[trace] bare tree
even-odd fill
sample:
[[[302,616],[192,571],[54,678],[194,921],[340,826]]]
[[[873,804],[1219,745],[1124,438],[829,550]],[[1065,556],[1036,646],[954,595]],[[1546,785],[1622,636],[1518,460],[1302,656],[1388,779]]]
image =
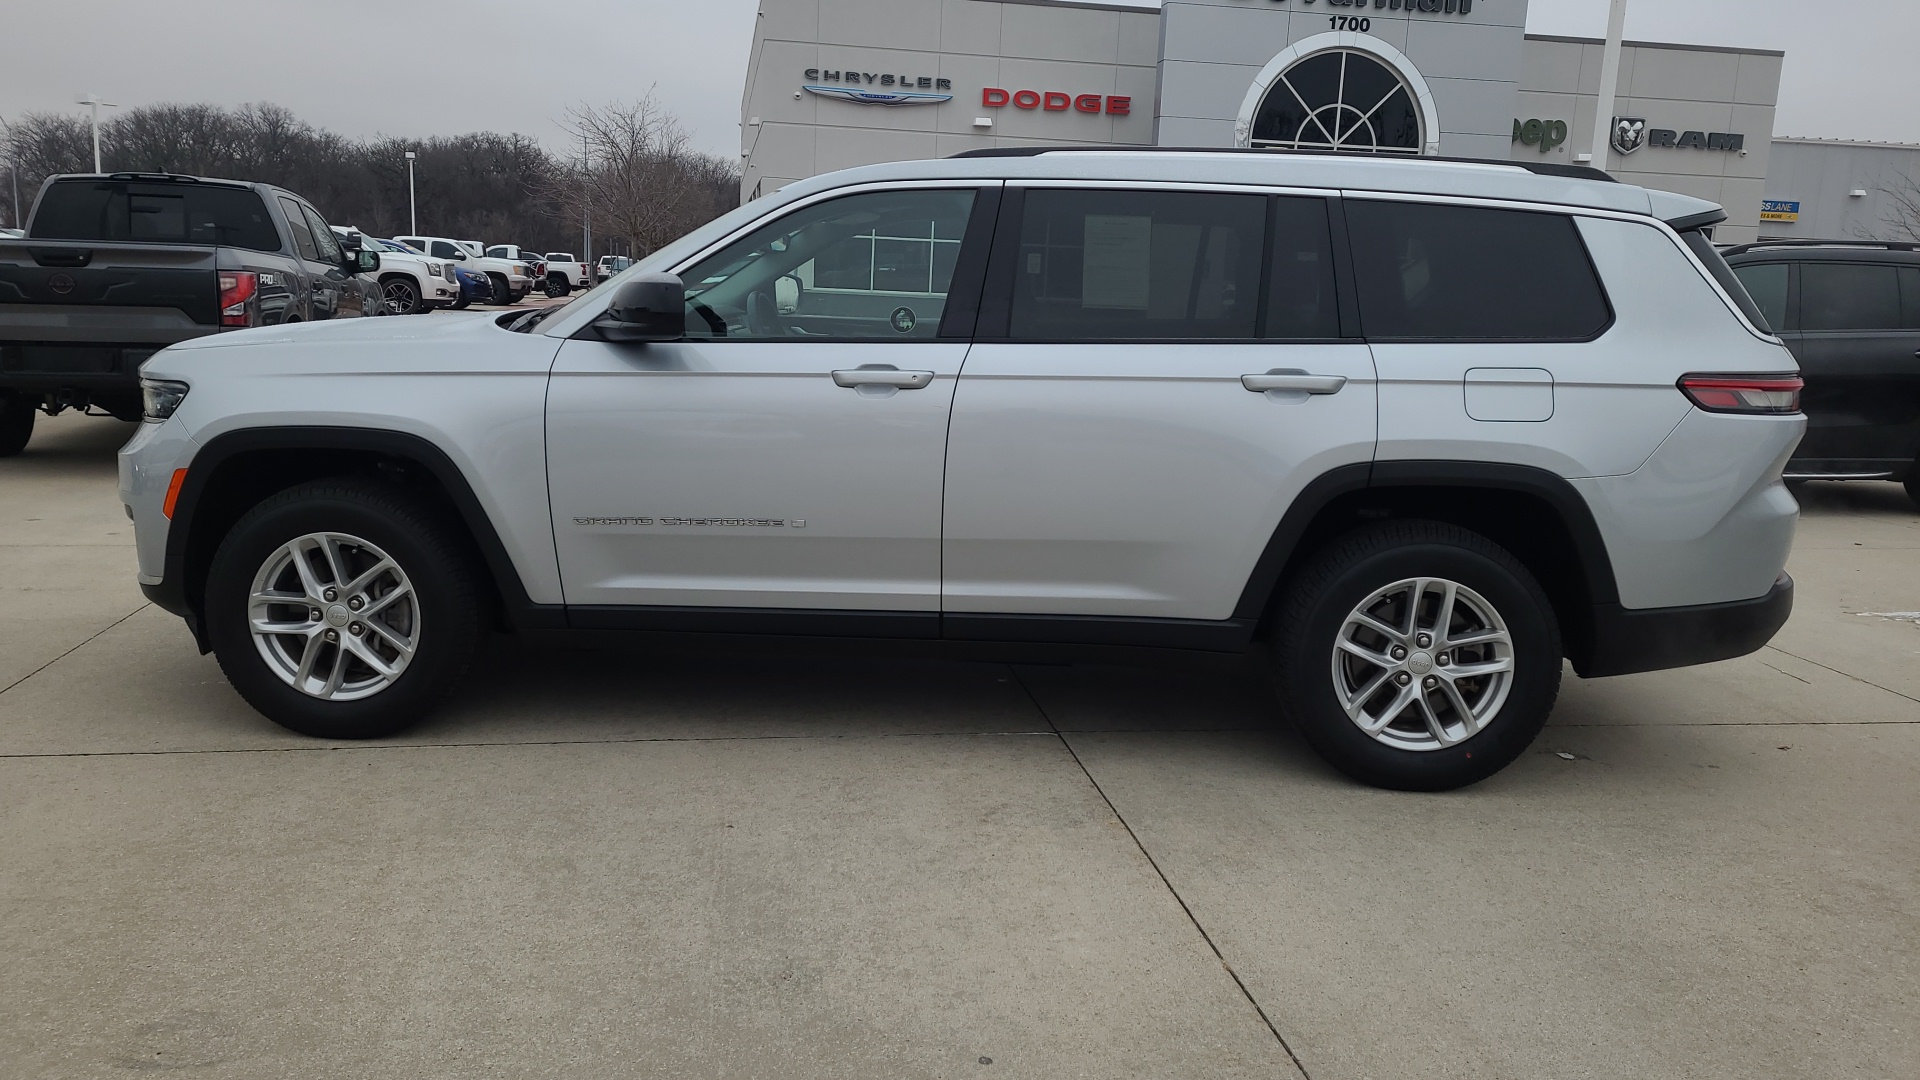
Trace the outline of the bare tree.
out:
[[[553,184],[544,192],[576,221],[589,209],[597,231],[624,239],[632,256],[644,255],[737,205],[739,173],[732,162],[693,150],[686,128],[650,94],[637,102],[577,107],[569,111],[567,128],[574,144],[581,146],[584,158],[556,171]]]
[[[1880,191],[1887,197],[1887,207],[1883,216],[1883,224],[1896,238],[1920,243],[1920,180],[1911,175],[1902,174],[1889,183],[1882,186]]]

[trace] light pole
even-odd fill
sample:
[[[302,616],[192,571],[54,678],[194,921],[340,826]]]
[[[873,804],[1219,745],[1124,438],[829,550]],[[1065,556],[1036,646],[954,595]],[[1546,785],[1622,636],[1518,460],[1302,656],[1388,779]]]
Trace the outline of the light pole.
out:
[[[405,158],[407,163],[409,186],[409,212],[410,216],[409,229],[410,234],[418,234],[415,194],[414,174],[416,155],[415,151],[405,151]]]
[[[1623,39],[1627,0],[1612,0],[1594,122],[1591,164],[1593,168],[1604,170],[1608,167],[1623,45]]]
[[[92,146],[93,150],[94,172],[98,175],[102,170],[99,118],[99,108],[104,107],[119,107],[115,104],[101,100],[97,92],[90,92],[87,98],[77,103],[91,106]]]
[[[583,254],[582,261],[587,264],[593,263],[591,231],[591,203],[590,150],[587,132],[582,131],[583,143]]]

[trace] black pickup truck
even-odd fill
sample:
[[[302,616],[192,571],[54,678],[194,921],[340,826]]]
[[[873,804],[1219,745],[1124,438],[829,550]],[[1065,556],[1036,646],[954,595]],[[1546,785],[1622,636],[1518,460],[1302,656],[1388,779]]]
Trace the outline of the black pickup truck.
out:
[[[304,198],[270,185],[165,174],[120,173],[52,176],[41,186],[22,239],[0,239],[0,457],[18,453],[31,437],[36,410],[53,415],[67,408],[95,408],[126,420],[142,413],[138,371],[142,361],[169,344],[226,330],[383,313],[379,290],[368,276],[378,270],[379,255],[350,234],[343,242]]]

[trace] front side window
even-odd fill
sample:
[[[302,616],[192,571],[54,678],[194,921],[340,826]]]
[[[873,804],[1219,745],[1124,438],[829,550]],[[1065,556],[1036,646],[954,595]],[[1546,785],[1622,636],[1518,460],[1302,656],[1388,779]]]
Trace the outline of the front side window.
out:
[[[1442,204],[1353,200],[1346,204],[1356,281],[1365,332],[1370,340],[1419,342],[1586,341],[1598,335],[1611,323],[1611,310],[1572,218],[1561,214]]]
[[[1827,263],[1809,262],[1801,264],[1801,328],[1808,331],[1878,330],[1903,328],[1898,269],[1893,265]]]
[[[1777,331],[1785,327],[1789,276],[1789,266],[1783,263],[1741,265],[1733,270],[1734,274],[1766,321],[1766,327]]]
[[[1009,334],[1014,340],[1055,341],[1150,339],[1251,339],[1257,335],[1267,201],[1263,196],[1159,191],[1041,190],[1028,191],[1014,273]]]
[[[458,261],[463,260],[465,254],[458,250],[454,244],[443,240],[435,240],[430,243],[430,254],[438,258],[452,259]]]
[[[976,195],[973,189],[926,189],[866,193],[829,200],[786,215],[688,268],[681,274],[687,290],[689,338],[742,340],[841,339],[930,340],[936,336]]]
[[[344,260],[343,252],[333,231],[319,214],[310,207],[302,206],[302,210],[312,232],[321,260],[338,265]]]

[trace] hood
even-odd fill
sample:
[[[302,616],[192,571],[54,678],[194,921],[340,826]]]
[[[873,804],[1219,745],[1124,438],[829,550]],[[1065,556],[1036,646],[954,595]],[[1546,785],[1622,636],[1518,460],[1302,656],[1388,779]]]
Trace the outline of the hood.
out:
[[[281,356],[311,355],[317,352],[337,355],[343,350],[365,351],[371,354],[385,354],[391,346],[394,352],[484,340],[505,332],[494,324],[495,316],[440,313],[429,316],[362,317],[233,331],[188,340],[168,347],[147,362],[156,374],[169,366],[174,358],[186,359],[201,354],[241,352],[271,359]],[[249,354],[247,363],[262,362]]]

